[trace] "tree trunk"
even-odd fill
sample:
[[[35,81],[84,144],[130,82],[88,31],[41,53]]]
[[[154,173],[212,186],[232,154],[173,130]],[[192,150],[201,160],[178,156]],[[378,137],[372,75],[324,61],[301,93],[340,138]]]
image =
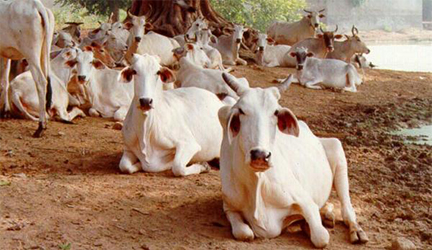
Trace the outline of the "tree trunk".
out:
[[[147,21],[151,23],[154,27],[154,31],[161,34],[172,37],[178,35],[186,33],[186,32],[197,17],[202,16],[208,23],[214,34],[217,36],[221,35],[224,27],[232,27],[232,23],[229,22],[213,9],[210,3],[210,0],[183,0],[190,8],[182,7],[173,1],[149,0],[135,0],[132,2],[131,13],[138,16],[147,15]],[[196,10],[193,12],[190,10],[192,9]]]
[[[117,2],[115,1],[111,1],[110,4],[111,14],[109,19],[108,22],[113,23],[118,22],[120,17],[119,16],[119,7]]]

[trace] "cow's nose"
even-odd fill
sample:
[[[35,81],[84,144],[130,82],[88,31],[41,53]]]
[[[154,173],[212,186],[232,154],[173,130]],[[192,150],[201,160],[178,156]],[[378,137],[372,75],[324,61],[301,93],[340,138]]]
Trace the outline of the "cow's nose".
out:
[[[369,54],[371,52],[370,49],[367,49],[366,55],[367,54]]]
[[[264,47],[262,46],[260,46],[259,49],[259,51],[264,51]]]
[[[241,43],[241,39],[237,38],[239,39],[236,39],[236,43]]]
[[[298,65],[297,68],[297,70],[302,70],[303,69],[303,65]]]
[[[270,152],[266,152],[261,150],[258,150],[254,149],[256,150],[251,150],[250,155],[251,153],[251,160],[254,161],[259,161],[268,162],[271,156],[271,154]]]
[[[140,108],[145,111],[147,111],[151,109],[152,107],[153,109],[153,99],[149,98],[140,98],[139,100],[140,104]]]
[[[318,28],[320,26],[318,25],[320,24],[316,23],[314,24],[315,28]]]
[[[87,77],[83,75],[79,75],[78,77],[78,81],[83,82],[84,82],[86,78]]]
[[[135,37],[135,41],[139,43],[140,42],[142,38],[140,37]]]

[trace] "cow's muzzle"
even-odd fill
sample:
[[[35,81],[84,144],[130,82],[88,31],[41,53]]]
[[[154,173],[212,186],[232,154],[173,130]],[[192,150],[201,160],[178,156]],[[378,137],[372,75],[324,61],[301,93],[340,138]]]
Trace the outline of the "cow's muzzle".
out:
[[[80,75],[78,76],[78,80],[80,83],[84,83],[86,79],[86,76],[82,75]]]
[[[296,69],[300,71],[301,70],[303,70],[303,65],[297,65]]]
[[[264,47],[262,46],[261,45],[258,49],[258,51],[264,51]]]
[[[135,37],[135,41],[139,43],[139,41],[140,43],[142,38],[140,37]]]
[[[239,39],[236,39],[236,43],[238,44],[241,43],[241,39],[237,38]]]
[[[327,51],[329,52],[333,52],[334,51],[334,47],[333,46],[329,46],[328,48],[327,46]]]
[[[255,171],[264,171],[270,168],[269,162],[271,157],[271,152],[266,151],[262,150],[255,149],[250,151],[251,162],[250,165]]]
[[[144,111],[147,111],[153,108],[153,99],[149,98],[140,98],[139,100],[139,104],[140,104],[139,108]]]
[[[370,49],[367,49],[366,54],[369,54],[371,52]]]

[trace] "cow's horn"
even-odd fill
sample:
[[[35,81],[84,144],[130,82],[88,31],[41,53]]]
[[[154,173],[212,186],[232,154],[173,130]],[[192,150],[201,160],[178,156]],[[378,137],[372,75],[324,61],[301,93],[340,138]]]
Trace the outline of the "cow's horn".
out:
[[[305,9],[303,10],[308,13],[312,13],[312,11],[309,11]]]
[[[322,12],[325,11],[325,8],[321,10],[318,12]]]
[[[336,33],[338,29],[338,25],[336,25],[336,30],[335,28],[334,33]]]

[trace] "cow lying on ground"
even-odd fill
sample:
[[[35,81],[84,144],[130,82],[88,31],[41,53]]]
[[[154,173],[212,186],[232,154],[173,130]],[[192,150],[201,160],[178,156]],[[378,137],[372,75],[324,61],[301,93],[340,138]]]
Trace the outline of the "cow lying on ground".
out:
[[[292,59],[288,61],[286,56],[285,56],[291,47],[287,45],[273,45],[268,43],[275,43],[271,38],[268,38],[266,34],[259,34],[257,41],[256,39],[257,45],[257,50],[255,54],[255,60],[258,65],[268,67],[272,67],[283,66],[281,67],[289,66],[293,63],[291,63]]]
[[[251,240],[255,238],[273,238],[278,236],[291,224],[304,218],[310,229],[310,238],[315,247],[324,248],[329,242],[330,233],[323,227],[320,211],[329,215],[324,219],[335,220],[330,211],[332,206],[325,206],[334,185],[342,206],[342,216],[345,223],[349,228],[350,243],[363,243],[368,241],[367,235],[357,223],[355,214],[349,195],[348,170],[346,158],[341,142],[335,138],[319,138],[314,135],[305,122],[299,121],[289,109],[281,107],[278,102],[281,96],[277,88],[248,88],[238,83],[235,79],[224,73],[223,78],[241,98],[233,107],[225,106],[219,112],[219,120],[223,127],[223,139],[221,149],[220,165],[223,199],[223,208],[232,228],[232,235],[238,240]]]
[[[174,37],[174,39],[178,42],[180,46],[182,46],[186,43],[196,42],[197,40],[197,38],[196,33],[204,29],[208,29],[208,25],[206,21],[202,18],[204,17],[198,17],[192,24],[189,28],[187,32],[183,35],[179,35]]]
[[[102,62],[94,59],[93,51],[92,47],[85,47],[83,51],[79,51],[75,60],[66,61],[66,65],[72,68],[76,66],[78,83],[84,85],[85,93],[81,93],[91,105],[89,112],[90,116],[95,117],[101,116],[105,118],[112,118],[117,121],[123,121],[125,118],[133,97],[133,88],[132,84],[125,84],[118,82],[120,71],[107,68]],[[76,83],[74,81],[70,83]]]
[[[214,69],[226,70],[223,65],[222,55],[220,53],[217,49],[211,46],[210,47],[210,42],[217,43],[217,38],[213,35],[209,29],[203,29],[201,30],[196,32],[196,39],[197,39],[196,43],[204,50],[211,62],[211,65],[208,67]],[[231,69],[227,69],[228,71]]]
[[[346,40],[341,42],[335,41],[334,44],[334,51],[328,53],[326,58],[333,59],[338,59],[346,62],[349,63],[351,62],[351,58],[356,54],[369,54],[370,52],[369,48],[367,48],[366,44],[362,41],[358,35],[358,30],[354,25],[352,28],[352,32],[353,36],[351,37],[345,34]]]
[[[162,85],[175,81],[173,73],[168,69],[160,66],[157,57],[149,55],[135,55],[132,59],[132,65],[121,72],[121,79],[126,82],[134,81],[135,94],[122,130],[125,145],[123,155],[119,165],[121,171],[129,174],[142,170],[149,172],[159,172],[171,169],[175,176],[183,176],[205,172],[209,170],[208,164],[199,164],[219,157],[222,134],[222,129],[218,121],[217,112],[224,105],[213,93],[199,88],[182,88],[164,91]]]
[[[293,45],[308,38],[314,38],[316,34],[316,31],[320,23],[320,18],[326,17],[322,13],[325,9],[318,11],[313,11],[303,10],[309,14],[304,16],[301,20],[293,23],[289,23],[280,21],[274,23],[269,27],[267,32],[268,36],[274,40],[278,44]]]
[[[325,59],[313,58],[314,54],[310,52],[305,48],[299,48],[294,52],[290,52],[290,55],[294,58],[296,58],[297,78],[300,84],[308,88],[315,89],[323,89],[318,84],[326,87],[342,89],[346,91],[355,92],[357,91],[356,86],[362,84],[362,80],[359,75],[355,67],[351,64],[349,64],[340,60],[330,59]]]

